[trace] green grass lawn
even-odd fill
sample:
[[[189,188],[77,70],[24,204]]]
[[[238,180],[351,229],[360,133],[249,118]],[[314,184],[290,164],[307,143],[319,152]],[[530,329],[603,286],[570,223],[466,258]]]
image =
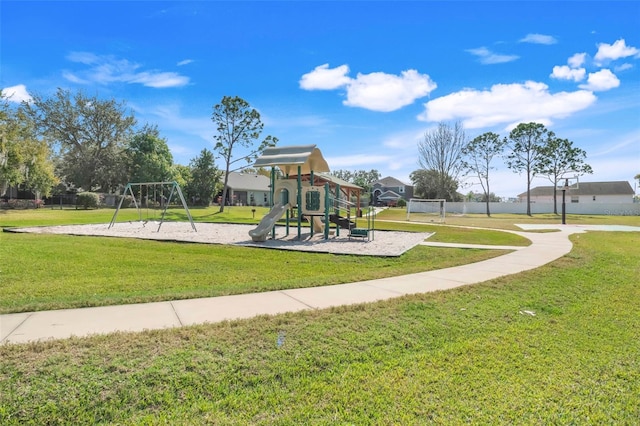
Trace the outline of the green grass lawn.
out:
[[[175,329],[28,344],[0,346],[0,424],[430,424],[608,424],[633,425],[640,419],[640,317],[636,301],[640,300],[640,253],[637,249],[638,233],[592,233],[573,235],[574,250],[566,256],[535,270],[449,291],[400,298],[384,302]]]
[[[416,247],[398,258],[382,258],[282,251],[230,246],[149,241],[132,239],[36,234],[17,234],[2,232],[0,236],[0,258],[12,260],[2,266],[0,313],[4,313],[134,303],[236,294],[325,285],[380,278],[471,263],[500,255],[505,252],[423,247]],[[67,224],[104,223],[111,221],[114,209],[83,210],[36,209],[0,212],[0,227],[12,227]],[[422,225],[386,223],[379,229],[437,232],[432,240],[501,245],[527,245],[530,240],[510,233],[452,227],[426,227]],[[231,207],[220,213],[213,208],[191,210],[194,221],[256,223],[267,213],[267,208],[256,208],[255,215],[250,207]],[[118,220],[138,220],[138,215],[133,208],[119,212]],[[172,220],[187,220],[182,209],[170,211]],[[285,267],[289,272],[284,276],[274,265]]]
[[[529,240],[513,233],[505,232],[496,232],[495,230],[483,229],[478,229],[458,226],[440,225],[417,223],[397,222],[391,221],[379,220],[374,224],[377,230],[424,232],[430,232],[435,234],[427,240],[431,242],[458,243],[495,245],[520,246],[526,246],[530,244]]]
[[[561,216],[553,214],[535,214],[531,216],[516,214],[495,214],[488,218],[485,214],[448,215],[445,218],[446,225],[488,228],[495,229],[522,230],[514,224],[551,224],[556,225],[561,224]],[[587,224],[601,225],[612,224],[619,225],[640,226],[640,217],[636,216],[583,215],[566,214],[566,224],[582,225]],[[378,214],[379,224],[384,220],[395,220],[406,221],[406,208],[389,208]],[[416,224],[418,216],[416,216],[416,221],[411,221]]]
[[[454,249],[419,246],[396,258],[327,254],[216,245],[151,241],[121,238],[9,233],[0,233],[0,258],[11,260],[2,264],[2,280],[0,284],[0,313],[94,306],[216,296],[325,285],[380,278],[436,269],[484,260],[505,253],[500,251]]]
[[[0,227],[18,227],[52,225],[109,223],[114,216],[115,210],[107,208],[99,209],[85,209],[66,208],[62,209],[54,208],[43,208],[27,210],[0,210]],[[226,207],[224,212],[220,214],[218,206],[190,208],[190,214],[195,222],[246,223],[258,223],[261,218],[268,213],[269,209],[265,207]],[[122,222],[140,220],[160,220],[162,216],[162,209],[139,209],[129,208],[120,210],[117,215],[116,222]],[[183,207],[172,207],[167,210],[165,220],[172,221],[188,221],[187,215]]]

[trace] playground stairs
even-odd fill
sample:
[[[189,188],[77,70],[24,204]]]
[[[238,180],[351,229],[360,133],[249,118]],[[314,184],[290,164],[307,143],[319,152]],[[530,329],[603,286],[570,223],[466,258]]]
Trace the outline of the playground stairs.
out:
[[[352,221],[347,218],[341,216],[337,214],[330,214],[329,217],[330,222],[335,224],[341,228],[342,229],[348,229],[350,230],[356,226],[355,222]]]

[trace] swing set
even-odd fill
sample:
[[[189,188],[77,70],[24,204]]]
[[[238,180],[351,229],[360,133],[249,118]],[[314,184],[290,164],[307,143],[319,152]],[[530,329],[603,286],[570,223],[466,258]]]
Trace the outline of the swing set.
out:
[[[197,232],[196,228],[189,210],[179,184],[175,181],[171,182],[161,182],[127,183],[121,197],[120,201],[108,228],[109,230],[116,222],[117,216],[128,193],[131,195],[133,203],[138,213],[139,220],[145,224],[149,221],[149,208],[156,210],[158,207],[162,209],[162,213],[157,232],[159,232],[164,221],[167,210],[172,200],[176,194],[180,199],[191,225],[192,229]],[[143,220],[142,209],[147,208],[147,220]],[[164,195],[168,192],[168,198]],[[135,195],[139,194],[139,198]]]

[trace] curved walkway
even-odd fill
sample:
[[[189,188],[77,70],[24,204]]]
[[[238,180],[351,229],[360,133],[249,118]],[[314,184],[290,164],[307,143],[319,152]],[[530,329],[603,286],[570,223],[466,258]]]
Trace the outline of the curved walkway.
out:
[[[123,331],[137,332],[150,329],[159,329],[253,317],[260,315],[270,315],[314,309],[321,309],[343,305],[372,302],[413,294],[444,290],[485,281],[539,267],[568,253],[573,248],[568,235],[589,230],[589,226],[558,226],[560,232],[540,233],[519,233],[532,241],[531,245],[499,257],[471,264],[402,276],[330,286],[295,289],[240,295],[138,304],[21,313],[0,315],[0,343],[5,344],[68,338],[72,336],[85,336]],[[628,230],[640,231],[640,227]]]

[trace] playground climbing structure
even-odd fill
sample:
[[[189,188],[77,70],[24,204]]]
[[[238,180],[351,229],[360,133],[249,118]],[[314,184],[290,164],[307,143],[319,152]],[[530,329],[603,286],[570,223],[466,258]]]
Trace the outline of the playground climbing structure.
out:
[[[329,167],[316,145],[303,145],[301,146],[275,147],[266,149],[253,165],[257,167],[271,167],[271,211],[261,221],[258,227],[248,232],[254,241],[265,241],[269,234],[275,239],[275,223],[285,217],[285,232],[289,236],[291,222],[297,227],[297,237],[299,241],[302,237],[302,223],[308,221],[312,236],[314,232],[322,233],[326,240],[334,232],[338,237],[341,229],[346,229],[349,233],[356,228],[356,221],[350,219],[362,214],[360,199],[362,188],[329,175]],[[350,201],[355,198],[355,202]],[[329,229],[333,225],[334,229]]]

